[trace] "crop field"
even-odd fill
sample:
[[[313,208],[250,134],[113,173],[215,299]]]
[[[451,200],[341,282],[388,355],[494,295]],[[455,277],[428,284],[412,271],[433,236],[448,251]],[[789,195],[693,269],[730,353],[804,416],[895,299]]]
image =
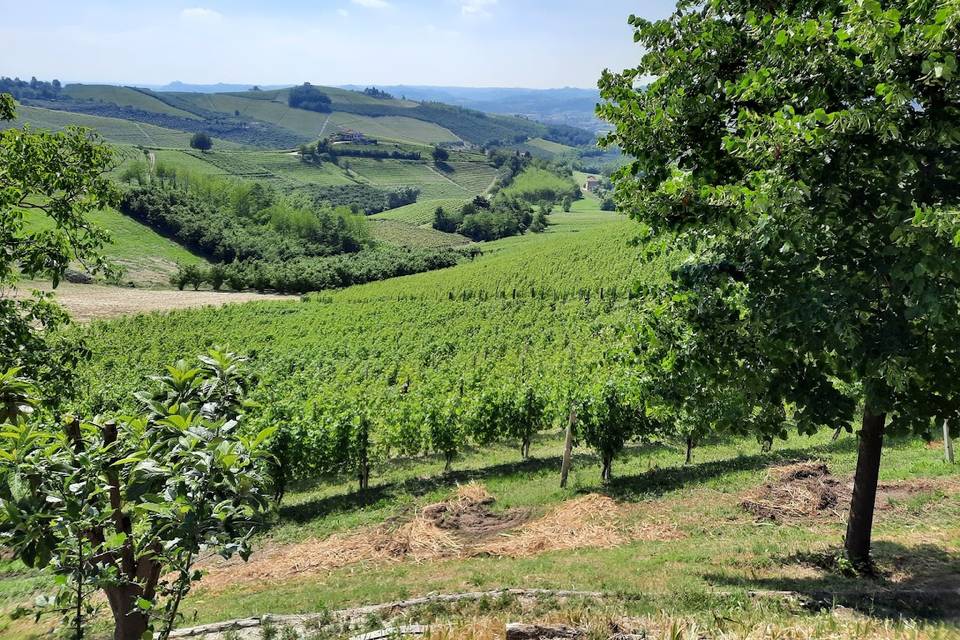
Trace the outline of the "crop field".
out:
[[[856,439],[848,435],[793,438],[766,451],[753,439],[730,438],[700,443],[691,465],[684,465],[682,444],[666,439],[631,446],[615,460],[613,482],[601,485],[597,458],[586,448],[577,448],[569,489],[556,488],[564,413],[550,410],[525,461],[510,439],[479,445],[462,442],[448,472],[416,407],[442,399],[460,384],[469,399],[527,384],[563,405],[560,381],[579,368],[587,370],[629,334],[635,303],[611,296],[612,289],[663,277],[672,256],[644,265],[628,242],[637,227],[615,214],[595,212],[553,213],[547,233],[491,242],[484,256],[450,269],[318,295],[297,303],[264,302],[125,318],[85,328],[95,357],[85,372],[96,402],[124,406],[138,382],[167,362],[211,343],[252,355],[276,415],[285,415],[293,429],[318,429],[312,411],[326,399],[359,393],[374,417],[371,451],[374,460],[370,488],[359,492],[348,475],[303,475],[284,499],[275,522],[259,534],[250,564],[205,562],[206,575],[184,604],[190,624],[270,613],[308,612],[440,592],[476,591],[511,586],[575,589],[610,593],[601,615],[632,616],[650,625],[704,625],[719,611],[745,629],[779,628],[790,637],[819,637],[849,624],[861,634],[897,634],[908,630],[871,613],[875,587],[822,568],[843,536],[842,508],[822,509],[812,502],[808,512],[779,521],[758,516],[745,507],[786,474],[781,466],[816,459],[843,488],[855,466]],[[941,462],[939,451],[919,441],[892,440],[884,468],[876,531],[876,557],[886,576],[875,588],[888,593],[953,583],[960,567],[957,563],[960,479],[955,468]],[[488,534],[435,527],[428,515],[437,503],[464,505],[494,529]],[[852,619],[794,605],[776,592],[836,592]],[[500,600],[477,609],[453,610],[456,621],[469,617],[493,628],[517,612],[514,601]],[[16,580],[0,603],[13,602],[39,585],[35,574],[13,567]],[[377,551],[408,531],[413,526],[422,544],[392,556]],[[917,638],[947,638],[950,628],[936,621],[912,626]],[[414,622],[446,621],[444,609],[412,613]],[[553,606],[552,619],[579,620],[575,606]],[[22,623],[13,623],[0,633],[25,638]],[[618,365],[607,361],[604,375],[623,375]],[[459,638],[492,638],[464,629]],[[470,506],[470,496],[481,496],[485,507]],[[916,529],[925,530],[924,544],[917,546]],[[526,362],[535,363],[536,377],[528,377]],[[316,458],[306,449],[297,463]],[[804,628],[811,636],[788,635]],[[139,336],[133,348],[126,336]]]
[[[524,197],[530,197],[540,191],[550,190],[556,193],[561,193],[569,191],[575,186],[573,180],[563,178],[549,171],[536,167],[529,167],[513,179],[513,182],[502,192],[508,195]]]
[[[87,100],[117,104],[121,106],[127,106],[142,110],[172,115],[185,118],[198,119],[196,115],[184,110],[171,106],[156,98],[131,88],[106,85],[71,84],[64,87],[64,93],[71,98],[78,100]]]
[[[238,112],[242,115],[280,126],[293,131],[309,139],[316,139],[333,133],[341,129],[352,129],[372,137],[406,142],[425,143],[454,142],[460,140],[452,132],[435,124],[414,119],[396,116],[372,117],[341,112],[321,113],[291,108],[283,101],[264,99],[251,99],[242,94],[174,94],[179,98],[204,109],[231,114]]]
[[[438,207],[442,207],[446,210],[456,210],[469,200],[465,198],[448,198],[450,199],[420,200],[415,203],[373,215],[372,219],[397,221],[416,226],[423,225],[432,225],[434,218],[434,213]]]
[[[576,154],[576,148],[541,138],[532,138],[519,147],[523,150],[529,151],[532,155],[549,159],[566,154]]]
[[[472,192],[436,170],[424,162],[395,160],[381,160],[365,158],[349,158],[341,162],[342,167],[349,167],[350,171],[360,176],[374,186],[386,188],[406,186],[416,186],[421,190],[420,198],[425,200],[440,199],[471,196]]]
[[[656,279],[668,261],[658,265],[643,264],[637,257],[636,250],[627,244],[638,232],[635,224],[614,213],[594,211],[588,212],[555,213],[549,217],[550,226],[546,233],[511,237],[483,244],[484,256],[452,269],[415,275],[353,287],[333,294],[334,299],[353,302],[407,298],[438,300],[483,295],[491,297],[502,294],[530,297],[532,291],[537,295],[574,297],[591,293],[598,297],[601,289],[620,289],[615,295],[625,296],[631,283],[638,279]]]
[[[454,170],[443,174],[451,180],[462,186],[473,194],[483,194],[491,188],[496,174],[496,169],[482,161],[463,162],[458,160],[447,163]]]
[[[184,132],[116,118],[111,118],[19,105],[17,111],[18,119],[7,122],[0,122],[0,128],[19,127],[27,123],[36,128],[57,131],[71,125],[91,128],[101,134],[107,141],[128,145],[140,145],[148,147],[188,148],[191,134]],[[217,148],[238,148],[237,143],[216,139],[214,143]]]
[[[337,128],[355,130],[371,137],[410,143],[433,144],[448,142],[457,142],[461,139],[447,129],[435,124],[416,119],[397,116],[388,116],[372,117],[338,112],[333,114],[325,134],[333,133]]]
[[[393,246],[435,249],[461,246],[471,243],[470,239],[458,234],[445,233],[434,229],[417,226],[394,220],[386,219],[372,219],[370,223],[371,233],[374,239],[385,244]]]

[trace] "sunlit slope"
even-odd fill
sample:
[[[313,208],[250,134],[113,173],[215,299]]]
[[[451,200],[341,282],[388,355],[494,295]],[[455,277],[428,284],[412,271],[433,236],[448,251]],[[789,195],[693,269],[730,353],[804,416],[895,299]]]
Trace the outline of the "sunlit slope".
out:
[[[22,126],[26,123],[35,128],[57,131],[72,125],[94,129],[108,141],[120,144],[167,148],[189,148],[191,133],[123,119],[82,114],[21,105],[17,105],[17,119],[10,121],[0,121],[0,129]],[[239,148],[239,144],[215,138],[214,145],[218,148]]]

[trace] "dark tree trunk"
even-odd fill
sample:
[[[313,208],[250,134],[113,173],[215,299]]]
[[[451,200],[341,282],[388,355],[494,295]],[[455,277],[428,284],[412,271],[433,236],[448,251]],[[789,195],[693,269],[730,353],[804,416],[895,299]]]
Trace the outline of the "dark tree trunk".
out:
[[[576,409],[571,409],[565,435],[564,451],[563,456],[561,470],[561,475],[560,488],[566,488],[569,474],[572,464],[572,453],[574,432],[577,419],[577,414]]]
[[[608,483],[612,477],[612,455],[607,454],[603,454],[602,461],[602,466],[601,479],[604,484]]]
[[[685,464],[687,465],[691,464],[692,460],[692,452],[695,445],[692,437],[687,437],[686,442],[686,455]]]
[[[107,598],[113,614],[115,625],[114,640],[141,640],[148,628],[148,617],[135,608],[137,599],[142,596],[142,589],[137,585],[124,585],[106,589]]]
[[[854,566],[862,570],[870,570],[870,551],[872,530],[886,414],[874,415],[867,406],[864,411],[862,426],[859,436],[858,458],[845,541],[846,556]]]
[[[521,444],[521,454],[523,459],[525,460],[529,458],[529,454],[530,450],[531,442],[529,437],[525,437]]]
[[[360,469],[358,474],[359,486],[361,490],[365,490],[368,488],[369,484],[370,469],[368,464],[363,464]]]
[[[944,452],[946,462],[953,464],[955,463],[954,450],[950,429],[949,422],[944,419],[942,428],[943,432]]]

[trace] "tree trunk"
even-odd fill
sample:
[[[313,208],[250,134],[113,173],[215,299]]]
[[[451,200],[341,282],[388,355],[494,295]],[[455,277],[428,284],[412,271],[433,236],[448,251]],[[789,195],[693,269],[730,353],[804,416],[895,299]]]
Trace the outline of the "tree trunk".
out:
[[[566,488],[572,463],[572,453],[574,432],[577,419],[577,414],[576,409],[572,408],[569,415],[569,418],[565,434],[565,439],[564,450],[561,469],[561,475],[560,488]]]
[[[846,556],[857,569],[866,570],[870,568],[870,551],[872,530],[886,414],[874,415],[867,406],[864,411],[859,440],[858,458],[845,541]]]
[[[612,477],[612,456],[608,454],[603,454],[602,459],[602,466],[601,479],[604,484],[608,483]]]
[[[945,419],[942,426],[943,432],[945,459],[948,463],[953,464],[955,463],[953,442],[951,438],[949,424],[948,420]]]
[[[369,481],[370,469],[368,464],[364,463],[361,467],[358,474],[359,486],[360,490],[366,490],[369,485]]]
[[[686,442],[686,455],[685,464],[687,465],[691,464],[692,460],[692,452],[694,445],[692,437],[687,437]]]
[[[525,437],[521,444],[521,450],[522,458],[525,460],[529,458],[529,455],[531,443],[530,436]]]
[[[148,628],[148,617],[136,608],[136,600],[143,595],[139,585],[129,585],[107,588],[106,593],[113,615],[115,623],[114,640],[141,640]]]

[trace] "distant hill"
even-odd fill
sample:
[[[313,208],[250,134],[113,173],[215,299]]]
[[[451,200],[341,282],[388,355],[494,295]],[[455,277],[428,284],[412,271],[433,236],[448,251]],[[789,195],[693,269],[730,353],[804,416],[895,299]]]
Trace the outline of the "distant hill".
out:
[[[291,88],[250,90],[245,84],[240,92],[200,92],[201,85],[190,85],[192,91],[155,91],[143,88],[102,85],[40,83],[36,89],[10,81],[11,89],[23,105],[38,110],[21,114],[70,125],[70,120],[97,117],[150,125],[166,130],[192,133],[203,131],[222,140],[245,146],[276,149],[290,149],[340,131],[350,130],[372,138],[424,145],[521,146],[532,140],[545,140],[572,148],[592,144],[594,137],[590,131],[559,124],[545,124],[529,118],[495,114],[432,100],[419,101],[399,99],[385,93],[356,91],[330,87],[310,86],[311,91],[322,99],[320,108],[290,107]],[[234,85],[205,85],[222,91]],[[539,155],[545,151],[531,146]],[[179,86],[174,82],[166,88]]]
[[[415,100],[435,101],[491,113],[509,115],[519,115],[550,124],[563,124],[582,128],[596,132],[606,129],[604,123],[595,117],[595,107],[600,100],[599,91],[594,89],[564,88],[542,90],[521,88],[488,88],[395,85],[376,87],[395,96]],[[347,89],[364,89],[357,85],[346,85]]]
[[[164,85],[137,85],[138,87],[160,92],[216,93],[224,93],[246,91],[256,85],[252,84],[228,84],[224,83],[208,84],[195,84],[185,83],[178,81],[174,81]],[[291,85],[260,85],[260,88],[267,90],[283,88]]]

